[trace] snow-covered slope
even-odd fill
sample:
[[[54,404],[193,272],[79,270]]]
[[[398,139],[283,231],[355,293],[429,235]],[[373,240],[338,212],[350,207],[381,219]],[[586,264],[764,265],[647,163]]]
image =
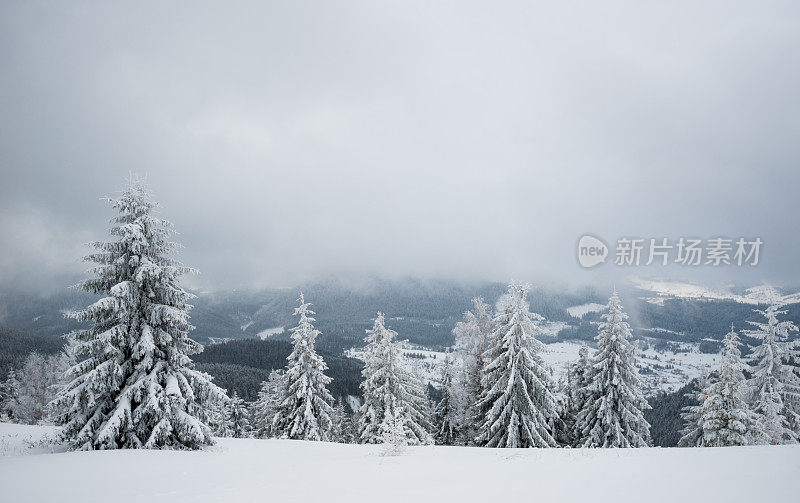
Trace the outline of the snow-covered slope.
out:
[[[296,502],[487,502],[536,501],[553,502],[715,502],[794,501],[797,495],[796,476],[800,467],[800,446],[779,446],[681,449],[496,449],[445,447],[414,447],[395,457],[381,457],[382,447],[281,440],[219,439],[215,446],[201,452],[159,451],[103,451],[29,455],[0,458],[0,500],[12,502],[202,502],[248,502],[253,501]],[[0,435],[9,425],[0,424]]]
[[[707,372],[717,364],[719,354],[700,353],[697,343],[672,343],[673,349],[656,349],[652,347],[638,351],[640,374],[644,383],[644,390],[647,395],[653,395],[661,391],[668,392],[675,391],[693,379]],[[441,368],[445,359],[445,353],[414,345],[402,340],[400,344],[404,357],[402,361],[406,367],[424,381],[439,387],[441,377]],[[582,343],[575,341],[564,341],[549,343],[545,340],[546,351],[542,356],[544,360],[551,368],[557,379],[564,377],[566,372],[566,365],[577,360],[579,349]],[[363,348],[353,348],[345,352],[347,356],[363,360]]]
[[[645,280],[638,278],[633,278],[631,283],[639,289],[654,293],[656,297],[647,297],[645,300],[662,305],[665,298],[678,298],[712,300],[731,300],[741,303],[757,305],[770,302],[777,297],[785,303],[800,303],[800,292],[782,296],[772,287],[767,284],[749,288],[742,294],[735,293],[728,287],[711,287],[690,283],[671,281]]]
[[[571,316],[579,319],[589,313],[594,312],[599,312],[604,310],[606,306],[604,304],[594,303],[587,303],[579,305],[570,307],[566,309],[567,313]]]

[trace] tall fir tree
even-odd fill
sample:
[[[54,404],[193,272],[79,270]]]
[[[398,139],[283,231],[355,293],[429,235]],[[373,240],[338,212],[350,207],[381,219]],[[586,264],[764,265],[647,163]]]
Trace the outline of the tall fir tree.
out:
[[[324,441],[329,441],[332,427],[333,398],[327,387],[332,379],[323,373],[328,367],[315,350],[315,339],[320,333],[313,325],[313,312],[301,293],[298,301],[301,305],[295,309],[294,315],[299,317],[299,324],[292,329],[293,352],[287,357],[289,362],[284,377],[283,394],[280,399],[274,421],[277,436],[293,439]]]
[[[578,359],[569,366],[567,370],[566,395],[566,401],[564,409],[563,420],[566,427],[567,435],[567,443],[575,448],[582,436],[578,430],[577,425],[577,418],[580,412],[586,405],[589,396],[591,396],[589,373],[590,369],[589,349],[586,344],[582,344],[579,350]]]
[[[790,360],[797,357],[797,352],[788,340],[791,333],[798,330],[797,326],[789,320],[780,321],[778,317],[787,312],[782,307],[778,297],[764,310],[754,310],[767,320],[760,322],[748,321],[756,328],[742,332],[746,335],[761,340],[761,344],[754,349],[751,356],[753,366],[752,377],[748,382],[751,409],[759,416],[762,432],[759,443],[776,444],[796,443],[798,439],[796,428],[800,428],[800,380],[794,367],[789,364]]]
[[[384,446],[382,453],[385,456],[393,456],[400,455],[408,443],[408,438],[412,433],[408,430],[406,416],[402,408],[397,403],[396,397],[392,397],[385,408],[383,418],[380,426],[381,442]]]
[[[428,406],[425,390],[417,377],[401,367],[400,353],[395,340],[396,332],[386,327],[383,313],[378,312],[372,329],[367,330],[364,368],[362,372],[364,380],[361,384],[364,400],[360,410],[358,434],[360,443],[381,443],[383,438],[380,426],[384,423],[386,411],[396,404],[396,408],[390,409],[394,412],[400,411],[409,443],[414,444],[428,444],[433,441],[429,432],[429,419],[426,415]]]
[[[442,370],[442,399],[436,404],[433,415],[434,439],[438,445],[464,445],[466,441],[465,405],[458,397],[459,390],[455,388],[453,374],[456,369],[451,363],[449,353],[445,358]]]
[[[251,429],[250,416],[247,406],[243,399],[235,391],[227,404],[226,410],[229,427],[232,436],[236,438],[245,438],[250,436]]]
[[[684,422],[684,426],[680,433],[681,436],[678,442],[678,447],[701,447],[704,445],[702,411],[702,405],[705,401],[707,397],[706,392],[711,381],[711,375],[704,375],[697,378],[697,382],[696,389],[685,394],[693,403],[683,408],[680,415]]]
[[[479,402],[485,393],[484,370],[487,363],[486,358],[486,353],[491,344],[491,338],[495,325],[490,306],[481,298],[473,298],[473,309],[465,312],[462,321],[457,322],[453,330],[455,341],[455,353],[453,383],[453,398],[463,410],[459,417],[459,423],[456,428],[463,431],[467,442],[471,446],[478,433],[478,428],[486,412],[479,407]]]
[[[206,408],[202,417],[204,423],[208,425],[213,435],[217,437],[233,437],[233,432],[228,415],[228,408],[230,400],[226,399],[217,401],[211,406]]]
[[[69,382],[54,402],[65,440],[75,449],[158,448],[180,448],[195,449],[212,442],[210,428],[200,420],[205,406],[224,395],[207,374],[196,370],[189,356],[201,352],[203,347],[188,337],[191,294],[179,287],[178,278],[191,270],[170,257],[179,245],[170,241],[173,231],[170,223],[153,215],[156,206],[141,182],[134,180],[118,199],[107,199],[118,213],[110,232],[115,241],[92,243],[96,251],[84,259],[95,264],[91,271],[96,277],[78,285],[86,292],[104,297],[87,308],[67,314],[71,318],[91,324],[90,328],[78,330],[67,335],[77,352],[85,357],[68,371]]]
[[[332,417],[333,423],[331,438],[332,441],[349,444],[354,442],[354,435],[352,419],[346,405],[340,396],[339,397],[334,408],[334,412]]]
[[[530,312],[527,300],[528,286],[511,283],[505,304],[495,318],[496,328],[492,338],[493,345],[487,352],[488,362],[484,370],[487,389],[479,405],[486,411],[478,439],[479,444],[491,447],[552,447],[557,445],[551,430],[552,420],[558,416],[554,381],[541,356],[545,346],[535,338],[540,331],[537,323],[543,320],[542,316]]]
[[[250,405],[251,428],[253,436],[257,438],[270,438],[276,436],[273,424],[278,408],[279,400],[283,394],[284,384],[284,371],[281,369],[275,369],[270,372],[267,381],[261,382],[261,388],[258,394],[257,400]]]
[[[641,390],[641,381],[635,366],[637,359],[635,346],[630,340],[632,336],[620,300],[615,291],[609,300],[606,313],[601,316],[604,321],[600,324],[597,339],[598,348],[591,361],[589,376],[591,394],[577,417],[578,429],[581,435],[580,445],[584,447],[646,447],[650,442],[650,426],[644,417],[643,410],[650,408]]]
[[[719,368],[705,380],[705,385],[696,395],[699,404],[685,408],[684,417],[689,421],[684,431],[685,440],[680,441],[681,445],[687,445],[715,447],[748,445],[753,442],[756,424],[745,400],[746,387],[743,372],[743,364],[740,359],[739,338],[732,326],[730,332],[726,334],[723,343],[723,350]]]

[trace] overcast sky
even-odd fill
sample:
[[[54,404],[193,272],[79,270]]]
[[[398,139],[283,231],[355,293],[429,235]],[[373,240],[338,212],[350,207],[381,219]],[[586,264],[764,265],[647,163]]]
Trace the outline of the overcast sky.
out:
[[[192,8],[179,9],[178,2],[129,2],[125,8],[105,2],[2,2],[0,13],[0,281],[3,285],[36,289],[59,287],[85,269],[83,242],[103,238],[111,212],[100,196],[116,194],[131,171],[144,175],[186,247],[181,259],[202,271],[197,286],[219,288],[288,285],[327,274],[536,280],[544,278],[583,282],[620,275],[706,276],[730,282],[799,282],[800,232],[797,195],[800,179],[800,2],[783,2],[530,2],[369,2],[192,3]],[[762,237],[762,263],[756,268],[622,268],[606,264],[590,271],[578,268],[575,248],[578,237],[588,231],[612,242],[621,237]]]

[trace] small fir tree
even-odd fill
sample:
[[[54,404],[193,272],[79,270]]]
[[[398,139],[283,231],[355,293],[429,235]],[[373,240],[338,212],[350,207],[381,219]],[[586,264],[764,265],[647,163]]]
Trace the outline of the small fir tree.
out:
[[[758,443],[777,444],[797,443],[799,434],[792,429],[792,425],[800,425],[800,380],[794,367],[787,363],[798,355],[788,341],[790,334],[798,330],[796,325],[788,320],[780,321],[779,316],[787,312],[781,308],[781,301],[777,298],[764,310],[754,310],[767,320],[760,322],[748,321],[756,328],[742,332],[746,335],[761,340],[761,344],[754,349],[751,357],[753,364],[752,377],[748,382],[751,409],[759,416],[759,422],[762,427]]]
[[[365,380],[361,383],[364,399],[360,409],[358,435],[360,443],[378,443],[382,441],[381,425],[384,421],[384,415],[393,402],[404,416],[404,425],[411,444],[429,444],[433,440],[428,432],[429,422],[427,415],[428,402],[425,389],[417,377],[401,367],[399,350],[394,340],[396,333],[385,326],[384,315],[379,312],[376,318],[372,329],[367,330],[364,368],[362,372]]]
[[[277,412],[273,423],[278,436],[292,439],[329,441],[332,427],[333,398],[327,388],[332,379],[323,373],[328,368],[324,361],[315,351],[315,340],[320,332],[313,327],[313,312],[301,293],[298,301],[301,305],[295,309],[294,315],[299,317],[299,324],[292,329],[293,351],[287,358],[289,362],[284,376],[285,381]]]
[[[279,369],[275,369],[270,372],[267,381],[262,382],[257,400],[250,405],[250,415],[252,419],[252,432],[254,437],[259,438],[269,438],[277,436],[273,426],[273,422],[278,409],[279,400],[283,394],[284,384],[283,370]]]
[[[601,316],[604,322],[600,324],[597,339],[598,348],[592,359],[589,375],[591,393],[577,419],[581,440],[579,444],[584,447],[646,447],[650,442],[650,426],[644,417],[643,410],[650,408],[641,390],[641,381],[635,366],[637,361],[635,345],[630,342],[632,336],[620,300],[615,291],[609,300],[606,313]]]
[[[482,423],[478,443],[491,447],[552,447],[557,445],[551,430],[552,421],[558,415],[554,381],[541,356],[544,346],[536,337],[540,330],[536,324],[544,319],[537,314],[531,313],[526,299],[529,286],[512,283],[504,306],[495,318],[496,328],[492,337],[493,345],[487,353],[489,362],[485,368],[485,379],[487,390],[479,405],[487,411]]]

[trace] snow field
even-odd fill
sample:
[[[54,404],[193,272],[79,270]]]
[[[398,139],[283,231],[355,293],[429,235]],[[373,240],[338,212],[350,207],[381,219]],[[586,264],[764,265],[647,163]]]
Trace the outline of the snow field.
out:
[[[315,442],[223,438],[214,446],[197,452],[130,450],[21,455],[0,458],[0,487],[3,501],[16,502],[220,502],[272,501],[277,502],[413,502],[430,501],[487,502],[520,501],[565,502],[713,502],[794,501],[797,496],[796,480],[800,469],[800,446],[774,446],[676,449],[495,449],[460,447],[408,447],[401,456],[383,457],[381,445],[350,445]],[[0,435],[5,435],[18,425],[0,424]],[[46,433],[53,429],[28,426],[28,433],[37,428]]]

